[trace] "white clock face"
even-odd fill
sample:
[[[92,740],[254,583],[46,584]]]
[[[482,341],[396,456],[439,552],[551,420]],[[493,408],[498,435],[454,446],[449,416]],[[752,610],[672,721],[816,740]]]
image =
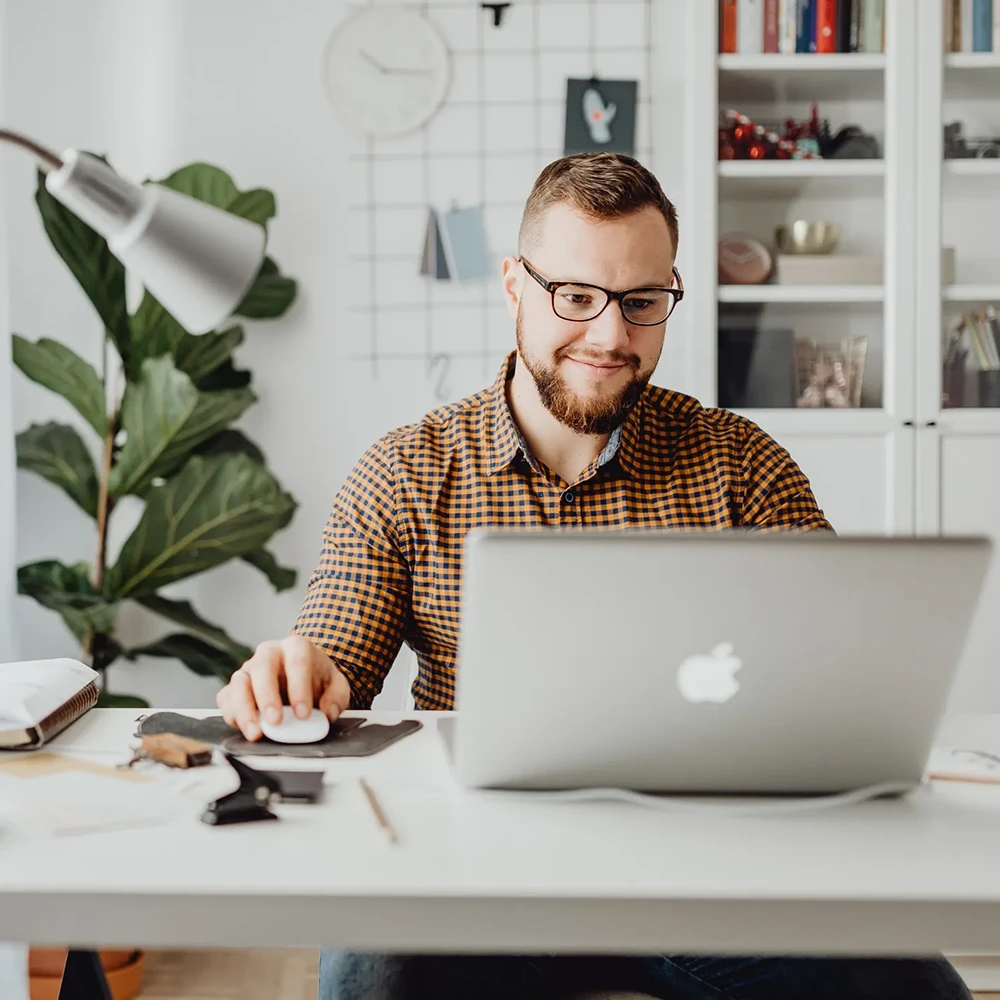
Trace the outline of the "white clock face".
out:
[[[324,77],[330,99],[343,118],[352,127],[369,135],[386,136],[403,134],[419,127],[431,117],[444,100],[450,81],[449,55],[445,40],[434,24],[419,12],[405,7],[377,4],[363,8],[340,24],[328,42],[324,56]]]

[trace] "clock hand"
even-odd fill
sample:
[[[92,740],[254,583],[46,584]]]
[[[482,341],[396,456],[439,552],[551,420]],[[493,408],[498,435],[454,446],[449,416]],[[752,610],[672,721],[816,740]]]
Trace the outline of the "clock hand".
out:
[[[387,67],[384,71],[390,75],[429,75],[431,71],[427,69],[408,68],[400,67],[395,68]]]
[[[380,63],[365,50],[361,49],[359,54],[380,72],[385,75],[388,71],[388,69]]]

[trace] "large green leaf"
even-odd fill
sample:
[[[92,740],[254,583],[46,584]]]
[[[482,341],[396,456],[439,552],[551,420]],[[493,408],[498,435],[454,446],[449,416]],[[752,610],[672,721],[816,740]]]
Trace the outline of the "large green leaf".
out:
[[[137,696],[131,695],[126,695],[101,692],[98,696],[97,708],[146,708],[150,707],[148,701]]]
[[[276,214],[276,206],[273,194],[265,189],[254,189],[241,192],[228,174],[217,166],[205,163],[194,163],[181,168],[157,183],[227,211],[263,225]]]
[[[115,496],[144,491],[155,477],[168,475],[178,469],[197,445],[213,436],[242,414],[256,398],[250,389],[225,390],[217,392],[199,392],[187,374],[177,370],[169,356],[144,361],[140,381],[128,385],[122,405],[122,425],[127,437],[110,478],[110,490]]]
[[[36,344],[15,333],[12,337],[12,355],[14,363],[28,378],[65,398],[103,438],[107,423],[104,389],[100,378],[93,367],[60,342],[42,337]]]
[[[95,590],[89,578],[87,564],[79,563],[68,566],[56,560],[46,560],[18,567],[18,593],[31,597],[43,606],[59,613],[78,640],[83,642],[87,633],[111,634],[114,630],[118,606],[116,601],[106,599]]]
[[[195,454],[210,455],[241,453],[246,455],[262,466],[266,464],[265,458],[260,448],[240,431],[229,427],[210,438],[195,449]]]
[[[45,187],[45,175],[39,170],[36,194],[36,202],[47,234],[55,250],[64,261],[94,306],[128,371],[131,358],[125,289],[125,268],[110,251],[106,241],[53,197]]]
[[[274,318],[283,315],[291,305],[297,295],[297,285],[295,280],[281,275],[276,264],[271,258],[266,257],[256,279],[244,299],[235,310],[235,314],[251,318]]]
[[[198,385],[199,389],[206,392],[215,392],[225,390],[243,389],[249,386],[252,376],[248,370],[236,369],[231,358],[226,360],[211,372],[199,380]]]
[[[294,587],[297,577],[296,570],[279,565],[275,557],[269,550],[263,548],[241,557],[248,563],[256,568],[266,576],[276,591],[281,592]]]
[[[195,673],[202,676],[212,676],[228,681],[235,670],[245,661],[194,636],[182,633],[175,633],[166,636],[150,644],[129,650],[126,655],[131,661],[140,656],[157,657],[180,660]]]
[[[138,371],[145,360],[158,357],[165,354],[173,356],[177,353],[180,344],[189,334],[181,325],[162,305],[158,300],[147,291],[144,295],[137,310],[129,319],[133,350],[133,369]]]
[[[230,359],[232,352],[244,341],[244,332],[242,327],[234,326],[220,332],[212,332],[201,335],[186,334],[177,347],[175,354],[175,362],[178,368],[188,374],[192,381],[198,386],[209,375]]]
[[[106,593],[117,598],[150,594],[166,584],[201,572],[259,549],[278,530],[289,523],[297,503],[264,467],[242,454],[207,457],[193,456],[180,472],[163,485],[152,488],[146,497],[146,508],[134,532],[125,543],[118,560],[106,577]]]
[[[76,430],[66,425],[50,422],[42,425],[34,424],[16,436],[17,467],[34,472],[60,488],[89,515],[96,518],[98,498],[98,481],[92,457]]]
[[[242,663],[252,655],[252,649],[235,641],[223,630],[200,617],[188,601],[168,599],[157,594],[150,594],[137,599],[139,603],[151,611],[168,620],[185,627],[191,632],[206,640],[216,647],[229,653]]]

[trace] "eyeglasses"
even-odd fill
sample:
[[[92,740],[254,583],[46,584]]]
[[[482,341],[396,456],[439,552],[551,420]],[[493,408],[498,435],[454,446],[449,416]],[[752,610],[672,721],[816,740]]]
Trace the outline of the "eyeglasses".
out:
[[[618,301],[624,317],[629,323],[641,326],[656,326],[666,321],[684,294],[683,282],[676,267],[671,270],[677,287],[650,286],[615,292],[591,284],[565,281],[550,281],[537,272],[525,258],[521,257],[520,261],[529,275],[543,288],[550,293],[553,311],[559,318],[576,322],[586,322],[597,318],[613,299]]]

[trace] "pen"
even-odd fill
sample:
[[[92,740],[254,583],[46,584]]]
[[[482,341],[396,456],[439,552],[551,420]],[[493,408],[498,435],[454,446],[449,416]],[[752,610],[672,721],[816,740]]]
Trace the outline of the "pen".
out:
[[[389,844],[394,844],[397,840],[395,832],[387,819],[373,790],[364,777],[360,777],[359,782],[378,825],[385,835]]]

